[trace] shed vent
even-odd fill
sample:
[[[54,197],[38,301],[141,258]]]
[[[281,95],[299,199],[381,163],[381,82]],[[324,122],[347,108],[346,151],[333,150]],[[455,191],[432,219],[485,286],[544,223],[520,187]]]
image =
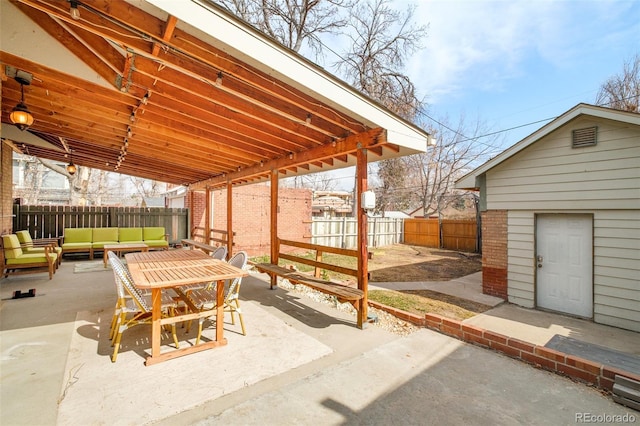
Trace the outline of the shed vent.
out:
[[[574,130],[572,132],[572,147],[575,148],[588,146],[592,146],[597,144],[597,126],[587,128]]]

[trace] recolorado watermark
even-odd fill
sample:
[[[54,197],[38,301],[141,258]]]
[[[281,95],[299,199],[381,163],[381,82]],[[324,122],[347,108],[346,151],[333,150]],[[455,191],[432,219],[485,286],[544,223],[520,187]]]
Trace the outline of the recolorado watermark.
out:
[[[636,423],[637,417],[633,414],[628,413],[624,414],[598,414],[583,412],[579,413],[575,413],[575,423],[615,423],[619,424],[628,423]]]

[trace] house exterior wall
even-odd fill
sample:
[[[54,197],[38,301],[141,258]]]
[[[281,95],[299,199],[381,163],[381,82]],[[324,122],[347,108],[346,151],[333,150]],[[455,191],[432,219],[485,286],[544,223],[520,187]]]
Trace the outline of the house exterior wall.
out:
[[[486,173],[486,189],[487,213],[508,211],[507,261],[508,277],[508,301],[527,307],[535,307],[535,215],[541,213],[593,214],[593,260],[594,322],[640,331],[640,128],[624,123],[582,116],[549,134],[495,167]],[[598,125],[598,142],[595,146],[571,148],[572,130]]]
[[[507,299],[507,258],[507,212],[498,210],[487,211],[482,213],[481,228],[483,237],[482,264],[483,266],[482,271],[483,293]]]
[[[488,209],[529,210],[548,209],[552,210],[565,209],[629,209],[640,210],[640,171],[638,165],[640,154],[640,129],[622,123],[584,118],[573,120],[487,172],[486,193]],[[598,145],[579,148],[571,148],[572,130],[598,125]]]
[[[0,197],[1,201],[0,210],[0,234],[12,233],[13,198],[12,193],[12,176],[13,172],[12,167],[12,148],[7,144],[0,141]]]

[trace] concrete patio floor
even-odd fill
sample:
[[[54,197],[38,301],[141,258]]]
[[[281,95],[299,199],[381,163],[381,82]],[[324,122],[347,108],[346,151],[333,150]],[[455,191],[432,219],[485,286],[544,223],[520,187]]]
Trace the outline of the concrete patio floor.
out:
[[[103,344],[85,338],[90,363],[109,371],[115,380],[121,380],[122,395],[105,393],[106,383],[92,383],[96,393],[104,394],[103,405],[108,405],[110,398],[120,397],[139,410],[152,413],[140,421],[114,410],[102,413],[87,394],[87,404],[61,410],[77,384],[67,365],[77,347],[82,313],[93,312],[110,319],[114,301],[113,275],[110,270],[74,273],[74,264],[86,262],[66,258],[51,282],[43,273],[0,280],[0,352],[0,425],[34,425],[79,424],[75,419],[98,418],[94,423],[107,424],[383,424],[395,423],[418,424],[573,424],[581,414],[632,416],[638,421],[640,413],[617,404],[597,390],[495,353],[425,329],[402,338],[373,325],[359,331],[352,315],[283,289],[270,291],[264,275],[253,274],[244,280],[240,299],[248,306],[246,317],[248,336],[240,336],[232,324],[225,325],[228,346],[149,367],[143,365],[144,352],[126,348],[113,365]],[[516,311],[518,318],[506,318],[514,307],[505,304],[485,313],[497,323],[515,323],[531,314],[527,324],[515,328],[531,334],[532,327],[576,330],[579,326],[582,337],[604,342],[597,332],[630,345],[616,348],[638,356],[638,334],[544,312],[544,319],[531,310]],[[246,347],[257,355],[242,361],[240,369],[256,380],[220,396],[212,396],[195,405],[185,397],[190,382],[181,378],[199,375],[203,368],[214,371],[221,382],[232,373],[215,370],[222,365],[219,357],[234,356],[233,348]],[[249,372],[264,370],[270,363],[285,364],[287,351],[305,355],[297,366],[262,377]],[[275,342],[284,352],[274,356],[258,339],[275,339],[276,323],[291,329],[291,341]],[[186,409],[164,414],[153,392],[166,393],[170,390],[173,403]],[[36,288],[37,297],[11,300],[14,291]],[[146,391],[129,395],[127,385],[139,380],[148,385]],[[195,381],[205,393],[216,385],[210,380]],[[250,364],[267,361],[255,370]]]

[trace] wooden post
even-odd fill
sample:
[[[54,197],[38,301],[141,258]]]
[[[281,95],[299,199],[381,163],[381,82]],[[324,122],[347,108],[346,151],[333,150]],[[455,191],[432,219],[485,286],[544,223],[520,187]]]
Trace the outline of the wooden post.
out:
[[[233,217],[232,188],[232,182],[229,178],[227,181],[227,254],[229,260],[233,254]]]
[[[209,245],[211,241],[211,189],[207,186],[205,190],[205,210],[204,243]]]
[[[272,169],[270,180],[271,184],[270,203],[270,263],[277,265],[279,261],[278,233],[277,231],[278,199],[278,169]],[[270,287],[272,289],[277,286],[277,276],[272,273]]]
[[[368,252],[367,217],[365,212],[362,207],[362,193],[367,190],[367,150],[363,148],[359,147],[357,151],[356,162],[356,200],[357,212],[356,216],[358,223],[357,231],[358,249],[358,289],[362,290],[364,294],[363,298],[357,302],[357,324],[358,328],[363,329],[367,320],[368,296]]]
[[[191,239],[194,239],[195,235],[195,227],[196,225],[194,213],[194,191],[189,190],[188,194],[189,202],[189,215],[191,228],[189,230]]]

